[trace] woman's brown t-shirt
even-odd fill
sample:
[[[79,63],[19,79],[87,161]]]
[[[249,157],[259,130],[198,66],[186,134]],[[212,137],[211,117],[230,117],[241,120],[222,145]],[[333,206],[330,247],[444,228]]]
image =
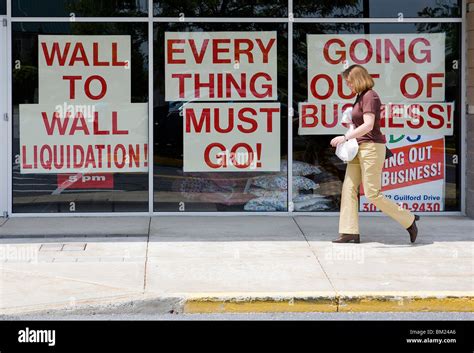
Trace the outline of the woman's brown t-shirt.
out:
[[[380,121],[381,101],[379,96],[374,90],[370,89],[361,93],[358,97],[355,104],[353,105],[352,116],[352,121],[356,128],[360,126],[364,123],[363,117],[364,113],[373,113],[375,116],[374,125],[372,130],[366,134],[356,139],[359,145],[364,142],[386,143],[385,135],[382,134],[380,128]]]

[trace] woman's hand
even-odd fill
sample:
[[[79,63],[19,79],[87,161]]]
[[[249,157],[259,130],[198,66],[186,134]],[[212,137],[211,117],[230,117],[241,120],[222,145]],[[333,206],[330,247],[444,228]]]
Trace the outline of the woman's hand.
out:
[[[333,138],[330,143],[332,147],[335,147],[344,142],[345,142],[345,137],[343,136],[338,136],[334,138]]]

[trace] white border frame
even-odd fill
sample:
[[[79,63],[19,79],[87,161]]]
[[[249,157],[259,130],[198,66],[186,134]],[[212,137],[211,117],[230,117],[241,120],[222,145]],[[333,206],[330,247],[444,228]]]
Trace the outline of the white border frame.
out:
[[[148,77],[149,135],[149,176],[148,180],[149,192],[148,212],[119,212],[83,213],[12,213],[12,126],[13,122],[12,101],[12,23],[21,22],[71,22],[70,17],[12,17],[11,0],[7,0],[7,63],[8,67],[7,74],[7,107],[9,116],[8,127],[8,169],[7,173],[8,183],[8,216],[13,217],[61,217],[152,216],[257,216],[338,216],[340,212],[295,212],[291,210],[292,194],[292,183],[288,183],[288,211],[276,212],[154,212],[154,187],[153,158],[154,154],[153,131],[154,122],[153,109],[154,104],[153,69],[153,39],[154,23],[172,22],[245,23],[288,23],[288,29],[288,178],[292,181],[293,133],[293,40],[293,23],[401,23],[398,18],[293,18],[293,0],[288,0],[288,16],[281,18],[242,18],[234,17],[230,18],[192,17],[153,17],[153,0],[148,0],[148,16],[140,17],[76,17],[74,22],[135,22],[148,23],[148,48],[149,72]],[[466,1],[462,0],[462,18],[404,18],[402,23],[428,23],[432,22],[461,23],[462,30],[461,39],[462,43],[461,52],[462,57],[461,78],[461,167],[461,211],[435,212],[422,214],[428,216],[466,216],[466,179],[466,157],[465,153],[466,149],[466,60],[467,56],[466,13]],[[380,211],[375,213],[361,213],[361,216],[384,216]]]

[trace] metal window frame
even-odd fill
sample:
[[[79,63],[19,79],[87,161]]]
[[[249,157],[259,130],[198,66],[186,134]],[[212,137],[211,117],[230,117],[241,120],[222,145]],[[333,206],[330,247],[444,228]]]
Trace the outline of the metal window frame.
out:
[[[466,125],[466,60],[467,56],[466,13],[467,0],[462,0],[462,16],[450,18],[404,18],[402,22],[397,18],[308,18],[294,17],[293,10],[293,0],[288,0],[288,17],[224,17],[220,18],[208,17],[154,17],[153,10],[153,0],[148,0],[148,16],[138,17],[75,17],[73,22],[115,22],[148,23],[148,95],[149,119],[148,130],[149,145],[148,212],[130,212],[58,213],[13,213],[12,182],[12,129],[13,125],[12,86],[12,23],[23,22],[71,22],[71,17],[12,17],[11,0],[7,0],[7,13],[5,17],[7,21],[7,107],[10,118],[8,122],[8,139],[7,143],[8,157],[7,179],[8,183],[8,216],[13,217],[92,217],[115,216],[119,217],[138,216],[258,216],[338,216],[340,212],[294,212],[292,206],[292,200],[293,196],[292,183],[288,183],[288,210],[280,212],[188,212],[154,212],[154,204],[153,155],[154,157],[153,128],[154,119],[153,110],[154,103],[153,62],[154,24],[166,22],[203,23],[288,23],[288,163],[288,180],[292,180],[293,144],[293,129],[292,118],[294,114],[293,109],[293,23],[440,23],[461,23],[461,53],[462,57],[461,78],[461,152],[461,190],[460,211],[427,212],[425,216],[466,216],[465,188],[466,184]],[[361,216],[384,216],[381,212],[369,213],[361,213]]]
[[[0,218],[4,217],[4,213],[8,214],[8,175],[7,171],[8,165],[8,150],[6,149],[0,148],[0,160],[2,163],[0,167],[0,180],[2,184],[0,187]],[[5,84],[0,87],[0,131],[1,140],[5,138],[8,142],[8,121],[4,121],[4,114],[7,114],[6,117],[8,118],[8,107],[7,88]],[[7,61],[7,50],[0,50],[0,70],[1,74],[0,77],[7,77],[8,82]],[[6,19],[6,15],[0,15],[0,43],[5,46],[7,46],[7,27],[4,27],[3,23]]]
[[[461,152],[460,150],[461,158],[461,190],[460,194],[461,202],[461,214],[466,216],[466,202],[467,192],[466,187],[467,183],[466,180],[467,176],[466,172],[467,154],[467,110],[466,112],[467,104],[467,59],[468,61],[467,52],[467,48],[468,44],[467,39],[467,0],[462,0],[461,3],[462,8],[461,29],[461,82]]]

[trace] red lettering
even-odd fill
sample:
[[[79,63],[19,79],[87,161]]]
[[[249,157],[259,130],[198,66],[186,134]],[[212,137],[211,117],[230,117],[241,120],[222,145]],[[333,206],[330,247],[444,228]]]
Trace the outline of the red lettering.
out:
[[[427,97],[432,97],[433,89],[433,88],[440,87],[440,88],[444,86],[443,85],[444,79],[444,74],[442,73],[428,73],[427,76]],[[439,82],[433,82],[434,77],[435,78],[442,78],[443,80],[443,81]]]
[[[407,98],[414,99],[418,97],[422,94],[423,90],[423,82],[419,75],[415,73],[409,73],[405,75],[404,75],[400,83],[400,88],[403,95]],[[409,78],[413,78],[416,80],[418,88],[417,88],[416,92],[412,94],[408,93],[407,88],[406,89],[407,82]]]
[[[43,123],[44,123],[46,131],[48,135],[52,135],[57,126],[60,135],[65,135],[71,113],[69,112],[66,113],[66,117],[63,119],[61,119],[58,112],[54,112],[52,115],[51,124],[50,123],[46,112],[42,112]]]
[[[426,46],[430,46],[430,42],[426,39],[424,38],[415,38],[410,44],[408,50],[409,55],[412,61],[419,64],[424,63],[430,63],[431,61],[431,51],[427,49],[421,50],[420,51],[421,54],[424,54],[424,56],[419,58],[415,56],[415,45],[419,43],[422,43],[426,45]]]
[[[236,143],[231,150],[230,159],[232,164],[236,167],[240,169],[249,167],[252,164],[253,160],[253,151],[251,147],[251,146],[246,143]],[[249,158],[242,158],[242,160],[247,160],[247,162],[243,162],[242,164],[239,164],[235,157],[236,157],[238,148],[244,148],[246,151],[246,155],[251,157]]]
[[[107,91],[107,84],[104,78],[98,75],[93,75],[88,78],[85,82],[85,88],[84,86],[85,93],[87,97],[93,100],[98,100],[102,99],[105,95]],[[93,95],[90,90],[90,85],[93,80],[96,80],[100,83],[101,87],[100,91],[98,95]]]
[[[93,45],[93,60],[94,66],[110,66],[110,63],[106,61],[105,62],[101,62],[99,59],[99,44],[96,42],[94,42]]]
[[[434,110],[437,110],[444,113],[444,110],[442,106],[438,104],[433,104],[428,107],[428,115],[432,118],[438,121],[440,123],[436,124],[432,123],[429,119],[427,122],[427,124],[430,128],[434,129],[438,129],[442,128],[444,124],[444,120],[445,120],[443,116],[435,113]]]
[[[325,100],[327,99],[333,94],[334,90],[334,84],[330,76],[326,74],[316,74],[312,79],[310,83],[310,91],[313,97],[321,100]],[[328,89],[326,93],[327,94],[322,94],[318,93],[316,86],[319,79],[325,80],[326,81],[328,85]]]
[[[62,53],[58,42],[53,42],[51,53],[49,53],[47,45],[44,41],[41,44],[43,51],[43,53],[47,66],[52,66],[56,57],[58,58],[58,62],[60,66],[64,66],[66,61],[71,44],[72,43],[68,42],[65,44],[64,50]]]
[[[74,119],[73,118],[73,123],[70,130],[69,135],[73,135],[78,131],[83,131],[84,135],[90,135],[90,132],[87,126],[87,125],[86,121],[82,112],[77,112]]]
[[[250,84],[250,90],[254,97],[262,99],[265,98],[271,98],[272,94],[272,87],[271,80],[272,80],[270,75],[264,72],[258,72],[251,77]],[[262,92],[264,93],[258,93],[256,89],[256,82],[259,78],[263,78],[270,83],[260,85],[265,91]]]
[[[230,57],[229,59],[223,59],[219,58],[219,54],[222,53],[229,53],[230,49],[228,47],[224,47],[224,48],[220,47],[220,44],[226,44],[230,43],[231,39],[214,39],[212,44],[213,46],[213,63],[216,64],[222,64],[231,63]]]
[[[185,79],[187,78],[191,78],[192,76],[192,74],[184,73],[182,74],[171,74],[172,78],[178,78],[178,82],[179,96],[180,98],[184,98],[185,96]]]
[[[198,54],[197,49],[195,41],[192,39],[190,39],[190,45],[195,61],[197,64],[201,64],[204,58],[205,53],[209,43],[209,39],[206,39],[204,40],[200,50]]]
[[[326,61],[331,64],[338,64],[346,60],[346,54],[344,50],[336,50],[335,53],[339,57],[334,59],[330,57],[329,52],[330,46],[334,44],[339,44],[340,48],[344,48],[345,46],[344,42],[340,39],[335,38],[328,40],[325,44],[323,50],[323,55]]]
[[[272,126],[273,118],[273,113],[278,113],[280,112],[280,108],[261,108],[260,111],[267,114],[267,127],[266,131],[268,132],[272,132],[273,130],[273,124]]]
[[[93,134],[96,135],[108,135],[111,133],[107,130],[100,130],[99,127],[99,117],[98,112],[94,112],[93,125]]]
[[[247,55],[248,62],[250,63],[254,63],[254,60],[252,52],[254,45],[253,41],[249,39],[235,39],[235,44],[234,61],[238,62],[242,61],[240,59],[241,55]],[[243,44],[247,45],[245,49],[242,49],[241,46]]]
[[[366,64],[371,60],[373,53],[373,49],[370,42],[366,39],[362,38],[354,40],[351,44],[350,48],[350,52],[351,58],[356,64]],[[356,55],[356,48],[358,44],[363,44],[365,47],[367,51],[365,58],[361,59],[357,58]]]
[[[112,134],[117,135],[128,135],[128,130],[119,130],[118,125],[118,112],[114,111],[113,113],[112,111]]]
[[[186,63],[185,59],[175,59],[173,55],[175,53],[184,53],[184,49],[182,48],[174,48],[174,44],[185,44],[185,40],[183,39],[169,39],[167,42],[167,63],[170,64],[184,64]]]
[[[414,129],[422,127],[424,123],[424,119],[422,115],[417,113],[419,113],[423,112],[423,107],[419,104],[413,104],[408,107],[408,115],[410,118],[407,122],[407,126]]]
[[[119,61],[118,58],[118,43],[114,42],[112,44],[112,66],[119,66],[126,67],[128,66],[128,62],[124,61]]]
[[[262,39],[257,38],[256,40],[257,44],[261,50],[261,51],[263,55],[263,63],[268,63],[269,58],[268,60],[269,53],[271,49],[274,44],[276,39],[274,38],[270,39],[266,47],[263,44],[261,40]]]
[[[252,133],[256,131],[258,127],[258,123],[256,122],[254,116],[258,113],[256,113],[255,109],[247,107],[239,110],[239,120],[243,122],[248,123],[252,126],[246,129],[242,125],[238,125],[238,130],[243,133]],[[248,112],[251,113],[253,117],[248,117],[244,115]]]
[[[194,109],[185,109],[185,128],[186,133],[191,133],[191,125],[192,123],[193,130],[197,133],[201,133],[204,123],[206,128],[205,132],[208,133],[210,132],[210,108],[203,108],[198,123],[195,113]]]
[[[83,62],[84,66],[89,66],[89,62],[84,48],[82,44],[83,43],[76,43],[69,63],[69,67],[75,65],[76,61],[80,61]]]
[[[21,152],[22,160],[22,168],[25,169],[32,169],[32,165],[31,164],[27,164],[26,160],[26,156],[27,152],[26,147],[25,145],[22,145],[22,154]]]
[[[124,168],[124,167],[126,163],[126,157],[125,159],[126,154],[126,150],[123,144],[117,144],[114,149],[114,162],[117,168],[121,169]],[[120,163],[118,159],[119,151],[120,149],[122,156]]]
[[[82,76],[63,76],[63,80],[69,80],[70,82],[69,87],[70,85],[69,94],[69,98],[71,99],[75,99],[75,81],[83,79],[82,78]]]
[[[210,153],[211,149],[216,148],[220,149],[221,153],[225,151],[225,147],[223,144],[219,143],[210,143],[206,148],[204,152],[204,160],[207,165],[212,168],[216,169],[220,167],[226,167],[227,165],[225,159],[223,159],[220,163],[220,164],[213,163],[210,159]]]
[[[317,115],[318,109],[316,105],[302,105],[301,112],[301,124],[302,128],[309,128],[316,127],[319,123]]]

